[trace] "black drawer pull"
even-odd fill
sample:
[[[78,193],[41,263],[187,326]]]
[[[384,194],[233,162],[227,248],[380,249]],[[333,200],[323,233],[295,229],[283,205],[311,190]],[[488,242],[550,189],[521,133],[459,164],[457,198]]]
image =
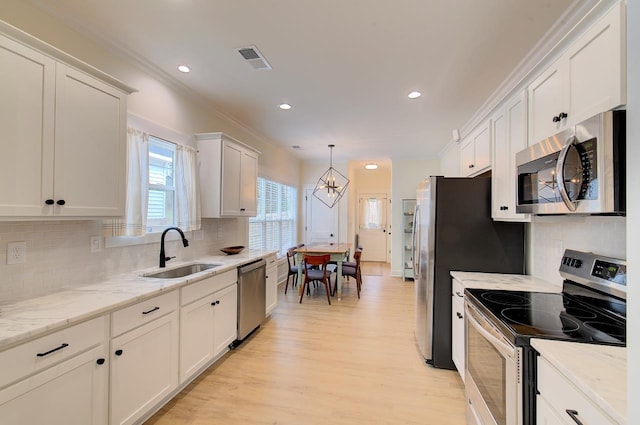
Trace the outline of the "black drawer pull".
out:
[[[160,309],[160,307],[157,307],[157,306],[152,309],[147,311],[143,311],[142,314],[145,315],[149,314]]]
[[[454,293],[459,297],[463,298],[464,296],[459,293],[461,292],[457,291]]]
[[[65,205],[66,203],[66,201],[61,199],[62,200],[58,200],[56,203],[61,206]]]
[[[577,425],[584,425],[577,417],[578,413],[576,410],[568,409],[567,408],[566,412]]]
[[[46,205],[53,205],[55,203],[53,199],[47,199],[45,202]]]
[[[43,353],[37,353],[37,357],[43,357],[69,346],[70,345],[66,343],[62,343],[59,347],[55,348]]]
[[[116,350],[114,353],[116,356],[121,356],[123,354],[123,350],[121,349]]]
[[[463,315],[459,312],[456,312],[456,314],[459,319],[463,319]]]
[[[96,363],[99,365],[103,365],[105,363],[105,359],[104,358],[101,358],[97,359]]]

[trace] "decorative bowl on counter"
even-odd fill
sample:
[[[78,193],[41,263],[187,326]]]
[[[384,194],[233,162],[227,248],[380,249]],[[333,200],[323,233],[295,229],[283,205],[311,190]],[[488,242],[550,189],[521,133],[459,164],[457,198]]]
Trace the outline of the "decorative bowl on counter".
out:
[[[221,248],[220,251],[221,251],[228,255],[232,255],[240,253],[245,247],[243,246],[231,246],[229,247]]]

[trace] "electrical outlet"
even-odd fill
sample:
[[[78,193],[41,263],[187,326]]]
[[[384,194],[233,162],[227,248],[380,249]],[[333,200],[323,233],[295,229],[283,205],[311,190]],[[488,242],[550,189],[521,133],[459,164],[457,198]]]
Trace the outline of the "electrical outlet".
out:
[[[22,241],[23,242],[9,242],[7,245],[7,264],[18,264],[26,262],[26,242]]]
[[[98,236],[92,236],[90,239],[90,249],[91,253],[100,252],[102,249],[102,237]]]

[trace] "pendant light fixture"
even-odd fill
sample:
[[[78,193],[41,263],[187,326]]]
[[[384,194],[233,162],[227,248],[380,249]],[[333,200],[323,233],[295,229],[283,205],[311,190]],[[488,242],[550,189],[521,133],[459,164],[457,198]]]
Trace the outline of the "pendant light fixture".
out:
[[[331,208],[339,201],[346,191],[346,189],[350,181],[342,174],[333,167],[332,160],[332,151],[335,145],[331,144],[327,146],[330,148],[330,166],[328,169],[319,179],[314,190],[313,195],[318,199]]]

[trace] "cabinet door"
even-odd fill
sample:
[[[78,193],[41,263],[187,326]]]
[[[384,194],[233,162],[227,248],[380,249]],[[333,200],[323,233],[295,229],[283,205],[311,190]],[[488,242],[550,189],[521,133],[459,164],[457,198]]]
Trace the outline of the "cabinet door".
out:
[[[214,357],[214,314],[216,298],[212,295],[182,307],[180,314],[180,382],[184,382]]]
[[[571,112],[570,122],[577,123],[598,113],[609,110],[626,103],[626,73],[624,57],[624,37],[622,30],[625,17],[623,3],[618,3],[612,10],[595,24],[575,42],[571,45],[566,54],[569,88],[568,108]]]
[[[236,216],[240,215],[241,201],[242,192],[241,191],[241,168],[243,152],[241,148],[231,143],[223,142],[222,165],[222,193],[221,212],[222,216]]]
[[[549,405],[543,397],[537,396],[536,399],[536,425],[564,425],[564,422],[558,418],[552,407]]]
[[[268,267],[266,270],[266,315],[270,314],[272,310],[276,307],[277,303],[278,274],[277,269],[277,263],[275,257],[268,260]]]
[[[241,164],[241,175],[240,179],[242,199],[240,205],[240,211],[243,216],[257,216],[257,185],[258,157],[252,152],[244,151],[242,155]]]
[[[473,137],[469,137],[465,140],[463,140],[461,149],[460,150],[460,158],[461,168],[460,172],[463,177],[468,176],[474,173],[475,169],[474,159],[475,157],[475,147]]]
[[[501,107],[500,111],[493,115],[491,120],[493,149],[492,180],[492,219],[497,220],[502,219],[506,214],[505,207],[508,203],[509,173],[509,146],[507,136],[505,109]]]
[[[126,121],[126,99],[124,93],[92,77],[61,64],[56,64],[55,162],[54,183],[55,199],[56,203],[64,201],[64,206],[55,205],[55,214],[62,216],[120,216],[124,214],[126,145],[125,133]]]
[[[46,206],[45,201],[53,198],[53,159],[55,87],[55,61],[5,37],[0,36],[0,124],[2,135],[0,139],[0,181],[4,182],[0,187],[0,216],[39,216],[52,213],[53,207]]]
[[[106,425],[108,416],[108,364],[104,361],[107,356],[106,345],[101,345],[63,362],[40,373],[17,383],[0,391],[0,424],[37,424],[66,425],[73,424]]]
[[[522,92],[506,102],[505,106],[492,117],[493,162],[492,169],[492,216],[494,220],[509,221],[530,221],[530,216],[526,214],[516,214],[516,175],[515,154],[527,147],[526,112],[526,93]]]
[[[567,124],[567,118],[554,122],[554,118],[562,112],[569,114],[565,104],[566,92],[568,86],[567,77],[567,73],[563,62],[559,60],[555,63],[530,84],[528,88],[529,110],[529,139],[532,144],[536,143],[547,137],[552,135],[565,128]]]
[[[113,339],[111,343],[111,425],[130,424],[135,422],[175,389],[178,384],[178,311],[173,312]]]
[[[464,324],[464,290],[462,285],[454,279],[452,282],[452,359],[457,368],[463,382],[465,381],[465,350],[466,338]]]
[[[229,287],[218,292],[214,296],[216,300],[214,323],[214,355],[217,355],[227,350],[229,344],[235,340],[237,335],[237,284],[234,284]]]
[[[489,168],[491,165],[491,148],[490,125],[490,121],[488,120],[480,126],[474,134],[474,165],[473,172],[476,173]]]

